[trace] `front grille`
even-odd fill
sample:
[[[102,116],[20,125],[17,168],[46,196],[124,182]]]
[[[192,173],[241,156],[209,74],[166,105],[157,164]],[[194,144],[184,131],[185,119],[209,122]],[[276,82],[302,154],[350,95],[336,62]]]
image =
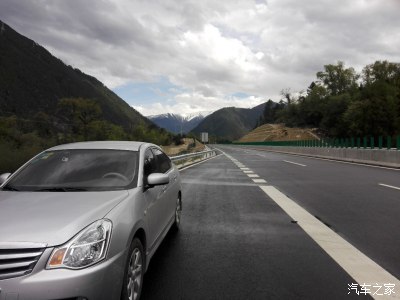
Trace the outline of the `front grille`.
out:
[[[0,246],[0,280],[12,278],[26,275],[32,272],[33,269],[43,252],[44,252],[45,248],[23,248],[25,249],[18,248],[14,248],[6,249]]]

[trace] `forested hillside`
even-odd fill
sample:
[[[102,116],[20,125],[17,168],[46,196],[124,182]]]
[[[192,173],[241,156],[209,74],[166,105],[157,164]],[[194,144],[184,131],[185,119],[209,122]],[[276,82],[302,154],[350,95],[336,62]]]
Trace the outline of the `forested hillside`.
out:
[[[85,74],[78,70],[66,65],[60,60],[50,54],[47,50],[31,40],[21,35],[5,24],[0,21],[0,168],[0,172],[7,171],[12,171],[28,158],[45,148],[57,144],[87,140],[142,140],[162,144],[169,144],[171,140],[171,135],[151,122],[140,114],[95,78]]]
[[[359,75],[352,67],[346,67],[343,62],[323,66],[324,70],[317,73],[316,78],[304,92],[292,93],[287,89],[282,91],[282,100],[278,103],[267,101],[263,116],[258,123],[283,123],[291,127],[306,127],[319,128],[322,133],[329,137],[374,136],[392,136],[400,134],[400,64],[386,61],[377,61],[365,67]]]
[[[215,137],[217,141],[223,142],[236,140],[254,128],[261,115],[263,114],[265,104],[262,104],[250,109],[230,107],[220,109],[206,117],[197,127],[192,130],[192,132],[198,135],[202,132],[208,132],[211,137]]]

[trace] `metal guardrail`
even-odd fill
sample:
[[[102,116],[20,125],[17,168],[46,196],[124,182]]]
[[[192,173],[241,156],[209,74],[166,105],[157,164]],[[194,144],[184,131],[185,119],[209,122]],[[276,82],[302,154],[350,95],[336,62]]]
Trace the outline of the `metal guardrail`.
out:
[[[192,153],[191,153],[175,156],[170,157],[170,158],[175,164],[178,168],[182,168],[189,165],[196,163],[214,156],[216,156],[217,151],[215,150],[208,150],[204,151]]]
[[[255,142],[234,142],[235,145],[249,145],[272,146],[306,147],[329,148],[346,148],[369,149],[377,149],[396,150],[400,150],[400,135],[395,137],[388,136],[386,137],[380,136],[377,138],[371,136],[369,137],[361,137],[339,138],[324,138],[319,140],[315,139],[311,140],[285,141],[277,141]]]

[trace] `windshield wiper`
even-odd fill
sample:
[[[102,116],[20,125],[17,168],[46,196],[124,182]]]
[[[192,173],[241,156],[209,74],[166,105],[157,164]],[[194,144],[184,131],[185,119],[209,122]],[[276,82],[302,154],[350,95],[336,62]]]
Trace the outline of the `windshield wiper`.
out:
[[[36,192],[46,191],[47,192],[67,192],[82,191],[86,191],[88,190],[84,188],[70,187],[54,187],[50,188],[45,188],[34,190]]]
[[[4,190],[11,191],[18,191],[20,190],[12,186],[8,185],[5,186],[1,188]]]

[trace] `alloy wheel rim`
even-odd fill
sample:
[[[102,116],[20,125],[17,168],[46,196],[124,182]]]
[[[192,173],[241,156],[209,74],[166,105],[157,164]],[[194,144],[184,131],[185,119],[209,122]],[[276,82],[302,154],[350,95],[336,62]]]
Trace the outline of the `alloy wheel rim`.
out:
[[[129,263],[128,268],[128,281],[127,286],[128,296],[129,300],[137,300],[139,295],[142,282],[142,255],[139,249],[135,248],[132,253]]]

